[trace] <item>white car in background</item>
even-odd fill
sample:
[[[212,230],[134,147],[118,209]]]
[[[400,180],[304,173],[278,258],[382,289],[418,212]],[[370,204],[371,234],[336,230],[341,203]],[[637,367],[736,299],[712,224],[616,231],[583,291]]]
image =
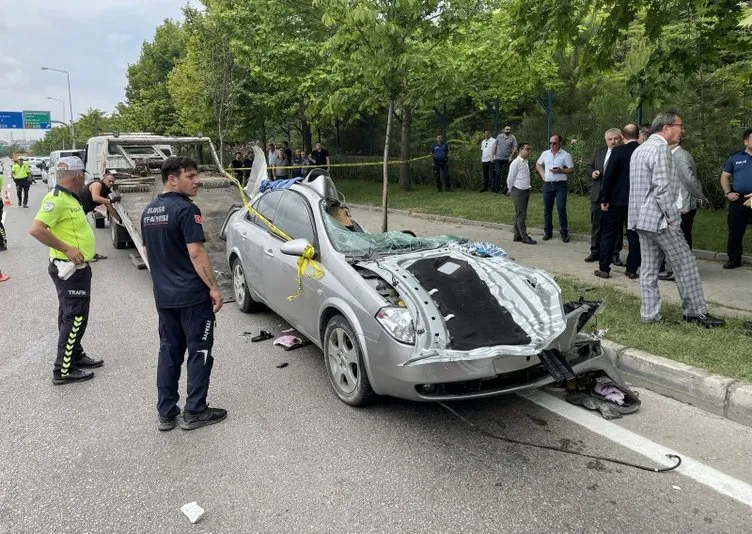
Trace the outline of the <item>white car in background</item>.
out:
[[[70,150],[59,150],[51,152],[49,158],[47,176],[47,181],[48,189],[52,190],[56,184],[56,174],[55,169],[58,161],[61,157],[74,156],[82,157],[82,149],[72,149]]]
[[[30,172],[32,178],[42,178],[42,170],[40,166],[43,162],[42,157],[29,157],[28,161]]]

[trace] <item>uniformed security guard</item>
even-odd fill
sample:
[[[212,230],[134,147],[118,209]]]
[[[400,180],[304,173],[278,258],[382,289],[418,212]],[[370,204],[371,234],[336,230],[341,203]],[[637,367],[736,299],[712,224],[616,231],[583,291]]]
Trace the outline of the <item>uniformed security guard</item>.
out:
[[[206,400],[213,363],[212,353],[215,317],[223,302],[204,243],[205,239],[200,209],[189,199],[197,194],[200,183],[197,163],[189,158],[171,157],[164,162],[161,172],[164,189],[144,210],[141,221],[142,236],[149,264],[159,321],[160,346],[157,369],[157,381],[159,430],[168,431],[175,427],[180,415],[178,385],[181,367],[187,350],[187,397],[180,426],[187,431],[223,421],[228,411],[218,408],[208,407]]]
[[[72,191],[80,191],[84,181],[84,165],[80,158],[74,156],[61,158],[56,166],[57,186],[43,198],[40,209],[28,231],[34,238],[50,248],[50,260],[48,271],[58,292],[59,310],[58,318],[59,338],[52,382],[57,385],[91,379],[95,374],[89,369],[103,366],[103,360],[95,360],[87,356],[82,348],[81,341],[87,327],[90,303],[91,271],[88,263],[95,253],[95,241],[94,234],[86,218],[79,197]]]
[[[752,209],[745,205],[745,197],[752,192],[752,127],[744,131],[742,138],[744,145],[744,149],[734,153],[726,160],[720,180],[726,199],[729,203],[727,220],[728,228],[727,255],[729,260],[723,265],[723,269],[734,269],[742,266],[743,240],[747,226],[752,224]]]
[[[30,184],[30,169],[28,163],[24,162],[23,158],[19,158],[17,162],[12,165],[11,170],[12,177],[15,183],[16,187],[18,202],[18,206],[23,206],[24,208],[28,208],[28,196]]]

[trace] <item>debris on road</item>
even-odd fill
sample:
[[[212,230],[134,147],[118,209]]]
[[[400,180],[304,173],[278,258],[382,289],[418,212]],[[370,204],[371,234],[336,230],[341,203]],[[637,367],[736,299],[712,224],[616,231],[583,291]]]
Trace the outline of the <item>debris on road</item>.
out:
[[[288,362],[281,362],[280,364],[276,365],[276,368],[281,369],[287,367],[289,365]]]
[[[273,345],[281,346],[287,351],[292,350],[310,344],[310,341],[294,328],[288,329],[280,332],[281,336],[276,339],[273,343]]]
[[[259,334],[251,339],[252,342],[258,342],[263,341],[269,339],[270,339],[274,336],[269,332],[264,330],[261,330]]]
[[[181,507],[181,511],[185,514],[193,525],[202,518],[204,514],[204,509],[201,507],[195,501],[186,504]]]
[[[237,335],[239,335],[239,337],[248,337],[253,336],[253,332],[251,331],[246,331]]]

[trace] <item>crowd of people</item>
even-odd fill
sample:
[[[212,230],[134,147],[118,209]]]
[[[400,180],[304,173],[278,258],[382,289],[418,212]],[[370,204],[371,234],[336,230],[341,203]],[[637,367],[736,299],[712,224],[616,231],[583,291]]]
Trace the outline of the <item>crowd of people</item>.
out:
[[[708,314],[698,269],[691,251],[693,225],[698,206],[707,201],[696,173],[695,161],[682,144],[684,124],[680,113],[668,111],[659,114],[651,124],[640,128],[633,124],[607,130],[604,135],[605,145],[597,150],[584,170],[591,182],[589,198],[591,227],[590,253],[584,258],[586,262],[599,262],[594,275],[603,279],[611,278],[611,265],[625,267],[625,277],[640,280],[641,298],[641,318],[644,323],[661,322],[659,280],[676,281],[681,296],[685,320],[710,328],[722,326],[724,321]],[[495,140],[487,129],[480,145],[483,179],[481,191],[503,192],[511,197],[515,208],[513,224],[514,240],[533,245],[537,243],[527,234],[526,216],[531,187],[529,159],[530,143],[519,143],[506,125]],[[728,202],[728,221],[727,262],[722,265],[725,270],[741,267],[743,237],[752,217],[752,128],[742,135],[743,149],[729,156],[719,180]],[[541,153],[534,167],[543,183],[544,242],[553,238],[553,208],[556,204],[561,241],[570,242],[567,214],[568,177],[577,171],[571,154],[564,149],[562,136],[554,133],[549,140],[549,148]],[[620,257],[625,234],[629,245],[625,264]]]
[[[314,167],[330,169],[331,161],[330,153],[324,148],[320,142],[315,144],[314,149],[308,154],[301,148],[297,148],[293,151],[286,140],[281,143],[270,142],[267,147],[267,171],[269,180],[282,180],[292,178],[304,178],[309,170]],[[253,151],[243,153],[237,151],[230,165],[234,170],[236,178],[245,186],[250,176],[253,159]]]

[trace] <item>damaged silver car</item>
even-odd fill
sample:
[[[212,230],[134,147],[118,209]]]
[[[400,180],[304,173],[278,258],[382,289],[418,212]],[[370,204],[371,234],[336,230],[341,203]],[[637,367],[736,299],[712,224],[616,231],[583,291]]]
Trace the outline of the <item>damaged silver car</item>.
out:
[[[600,343],[600,332],[586,332],[586,326],[599,310],[600,302],[586,301],[563,303],[559,286],[548,273],[516,263],[506,256],[480,257],[457,236],[416,237],[403,232],[367,233],[352,221],[329,175],[314,172],[301,182],[254,195],[251,206],[294,240],[285,242],[268,229],[267,225],[241,206],[229,213],[223,229],[237,305],[248,313],[266,305],[321,348],[330,383],[340,400],[354,406],[364,405],[379,395],[424,401],[478,398],[534,389],[590,371],[603,371],[619,384],[627,387],[615,367],[609,350]],[[298,288],[297,263],[309,243],[315,250],[315,259],[323,270],[322,278],[302,277],[302,292],[291,301]]]

